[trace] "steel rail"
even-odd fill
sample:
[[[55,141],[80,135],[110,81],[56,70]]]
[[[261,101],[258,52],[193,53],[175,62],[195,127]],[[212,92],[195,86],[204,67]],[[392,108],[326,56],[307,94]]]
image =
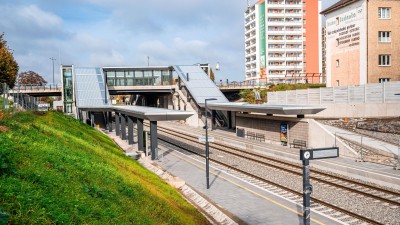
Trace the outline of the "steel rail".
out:
[[[221,162],[210,158],[211,161],[215,163],[219,164],[230,169],[246,175],[247,176],[251,177],[266,183],[272,185],[301,197],[303,194],[300,192],[291,189],[277,183],[267,180],[263,178],[237,168]],[[383,223],[381,223],[355,213],[351,212],[347,210],[323,201],[317,199],[311,196],[311,200],[316,203],[320,204],[355,218],[371,224],[377,224],[379,225]],[[195,151],[182,147],[177,144],[161,138],[158,139],[160,139],[167,143],[175,146],[185,150],[186,151],[193,153],[201,157],[205,158],[205,156],[199,154]]]
[[[272,167],[295,175],[302,176],[302,173],[271,163],[270,163],[242,155],[242,153],[245,153],[255,157],[283,164],[287,166],[293,167],[297,169],[301,169],[301,166],[279,160],[275,159],[251,152],[243,150],[237,150],[229,146],[224,145],[216,143],[212,143],[212,147],[217,150],[231,154],[241,158],[256,162],[262,165]],[[379,196],[356,189],[351,187],[347,187],[336,183],[312,176],[311,177],[312,180],[327,184],[332,186],[356,193],[362,195],[384,202],[386,202],[393,205],[400,206],[400,202],[395,201]],[[366,184],[333,175],[312,169],[311,172],[330,178],[343,181],[352,184],[357,185],[362,187],[392,195],[396,197],[400,197],[400,193],[398,193],[376,187]],[[178,132],[183,135],[178,135],[182,138],[189,140],[188,136],[193,139],[196,139],[197,144],[197,136],[196,138],[190,135]],[[177,132],[171,130],[169,131],[162,131],[171,134],[175,136]],[[161,129],[169,130],[170,129],[162,127]],[[236,153],[231,151],[232,150],[241,153]],[[195,142],[195,141],[191,140],[189,141]],[[230,149],[228,150],[222,148],[224,148]],[[359,186],[355,188],[360,188]]]

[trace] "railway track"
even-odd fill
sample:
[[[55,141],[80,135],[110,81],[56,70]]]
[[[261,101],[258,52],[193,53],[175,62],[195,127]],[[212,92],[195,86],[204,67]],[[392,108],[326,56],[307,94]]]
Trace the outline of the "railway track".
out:
[[[366,184],[317,170],[312,170],[312,180],[316,185],[318,183],[356,195],[375,200],[375,204],[381,202],[396,208],[400,207],[400,193]],[[302,176],[301,170],[301,166],[294,163],[287,162],[252,152],[240,149],[240,150],[218,143],[210,143],[210,147],[216,156],[220,152],[245,160],[250,164],[256,164],[265,168],[269,168],[296,176]],[[160,134],[159,138],[171,144],[177,145],[182,148],[176,141],[171,141],[171,139],[177,140],[181,143],[192,143],[188,146],[198,146],[198,151],[188,150],[203,157],[202,147],[204,144],[198,143],[198,137],[193,135],[163,127],[159,127]],[[298,196],[302,196],[301,191],[292,189],[280,184],[266,179],[253,173],[244,170],[235,165],[231,165],[215,158],[209,158],[214,162],[219,164],[229,170],[236,172],[270,185],[274,186]],[[313,197],[312,200],[315,208],[320,208],[314,204],[325,206],[365,222],[375,224],[380,224],[380,223],[369,218],[338,207],[331,203]]]

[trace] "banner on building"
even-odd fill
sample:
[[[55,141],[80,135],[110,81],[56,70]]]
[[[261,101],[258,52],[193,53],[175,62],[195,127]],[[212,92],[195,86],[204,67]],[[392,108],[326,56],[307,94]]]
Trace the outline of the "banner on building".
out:
[[[266,68],[266,32],[265,13],[265,2],[264,2],[259,5],[259,13],[260,33],[260,68]]]

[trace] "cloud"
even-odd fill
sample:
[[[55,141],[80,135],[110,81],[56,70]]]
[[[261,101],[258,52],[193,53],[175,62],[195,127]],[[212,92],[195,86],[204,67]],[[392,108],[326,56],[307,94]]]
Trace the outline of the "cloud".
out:
[[[43,11],[38,7],[35,5],[27,5],[29,6],[24,6],[18,9],[17,12],[18,17],[22,18],[40,27],[45,29],[50,28],[60,28],[62,24],[62,19],[57,16],[51,13]]]
[[[32,39],[39,38],[57,37],[66,36],[62,29],[63,22],[61,18],[51,12],[47,12],[35,5],[6,5],[0,5],[0,11],[2,12],[0,15],[0,30],[4,31],[7,34],[21,39],[28,38]]]
[[[247,1],[217,0],[192,0],[188,1],[176,0],[162,1],[158,0],[134,1],[120,0],[15,0],[10,1],[0,0],[0,32],[5,32],[9,46],[14,50],[14,55],[22,70],[33,70],[44,76],[49,82],[52,72],[52,61],[48,58],[53,57],[57,58],[56,65],[60,63],[81,66],[140,66],[147,65],[147,56],[150,56],[150,65],[166,65],[203,63],[208,62],[214,67],[217,61],[221,66],[221,71],[215,71],[217,79],[244,80],[244,17]],[[322,0],[324,9],[338,0]],[[60,74],[57,68],[56,73]]]

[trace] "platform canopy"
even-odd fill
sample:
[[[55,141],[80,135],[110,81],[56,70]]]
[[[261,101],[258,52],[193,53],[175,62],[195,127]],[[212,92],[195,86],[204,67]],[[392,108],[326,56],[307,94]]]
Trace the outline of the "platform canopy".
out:
[[[327,108],[322,106],[302,105],[280,105],[260,104],[236,103],[221,103],[210,101],[207,104],[207,108],[213,110],[233,111],[244,112],[249,112],[270,114],[289,115],[296,115],[315,114]]]
[[[151,107],[137,106],[109,106],[103,105],[105,106],[95,106],[79,107],[79,110],[85,111],[98,112],[109,112],[111,111],[134,117],[151,121],[158,121],[179,120],[183,120],[193,115],[194,113],[186,111],[171,110],[169,109]]]

